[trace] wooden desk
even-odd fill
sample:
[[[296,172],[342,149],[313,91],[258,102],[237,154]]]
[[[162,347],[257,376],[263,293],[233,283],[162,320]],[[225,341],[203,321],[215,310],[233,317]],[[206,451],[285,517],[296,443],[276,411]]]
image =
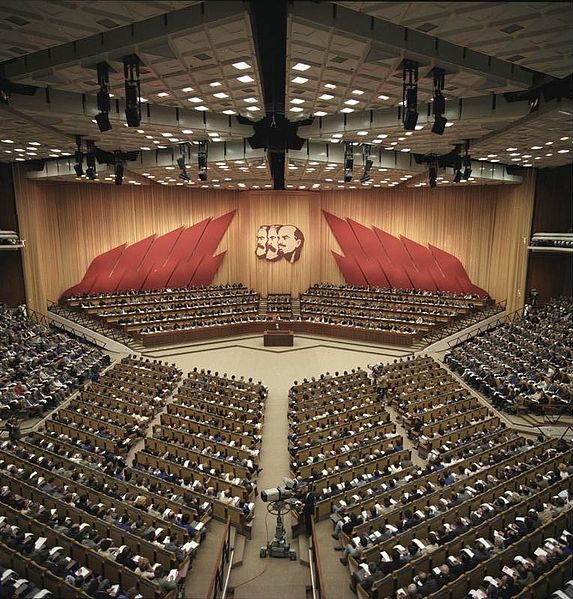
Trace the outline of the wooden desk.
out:
[[[292,347],[294,344],[294,335],[293,331],[289,330],[282,330],[266,330],[264,333],[264,346],[288,346]]]

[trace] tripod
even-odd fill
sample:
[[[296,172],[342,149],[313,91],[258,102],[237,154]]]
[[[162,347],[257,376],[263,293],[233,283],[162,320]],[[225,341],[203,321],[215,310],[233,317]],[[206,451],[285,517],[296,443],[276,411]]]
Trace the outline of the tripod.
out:
[[[267,555],[271,557],[288,558],[293,561],[297,559],[296,552],[291,550],[286,535],[284,524],[283,516],[289,513],[293,506],[286,500],[278,500],[268,504],[267,509],[269,513],[276,516],[276,524],[275,535],[272,541],[265,547],[261,547],[260,552],[260,557],[264,559]]]

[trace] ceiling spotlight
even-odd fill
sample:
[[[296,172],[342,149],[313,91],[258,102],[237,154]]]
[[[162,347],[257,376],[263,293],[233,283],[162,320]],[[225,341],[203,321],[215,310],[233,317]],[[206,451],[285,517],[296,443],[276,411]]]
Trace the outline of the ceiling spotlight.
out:
[[[353,177],[353,166],[354,162],[353,151],[353,142],[346,142],[345,146],[344,181],[346,183],[350,182]]]
[[[180,170],[179,178],[185,181],[189,181],[190,177],[188,173],[186,168],[186,164],[190,161],[190,144],[184,143],[179,145],[181,156],[177,160],[177,164]]]
[[[418,69],[418,64],[413,61],[405,60],[403,68],[403,112],[402,119],[405,130],[414,130],[418,120],[417,103],[417,91]]]
[[[432,132],[442,136],[447,125],[447,119],[443,116],[445,112],[445,98],[442,93],[445,85],[445,74],[444,70],[436,67],[433,71],[434,73],[434,89],[432,110],[435,117],[434,123],[432,127]]]
[[[471,162],[471,157],[469,154],[469,140],[467,140],[465,144],[465,154],[463,158],[463,168],[464,166],[463,179],[465,180],[469,179],[472,173]]]
[[[198,145],[198,177],[200,181],[207,181],[208,179],[207,173],[208,159],[208,141],[200,141]]]
[[[429,167],[429,183],[430,187],[435,188],[437,184],[437,166],[433,165]]]
[[[77,148],[75,154],[76,165],[74,163],[74,169],[78,177],[84,176],[83,163],[83,153],[81,149],[81,136],[77,134],[76,139],[76,144]]]
[[[87,140],[86,143],[87,154],[86,155],[86,160],[87,164],[86,173],[87,178],[91,180],[95,180],[97,176],[96,168],[95,147],[95,140]]]
[[[110,130],[112,127],[109,120],[109,114],[111,107],[111,102],[109,90],[109,65],[105,62],[101,62],[97,64],[98,84],[100,88],[97,94],[97,107],[100,112],[94,116],[100,132],[104,132]]]
[[[373,161],[370,157],[371,146],[367,144],[363,144],[363,154],[364,170],[360,180],[361,183],[365,183],[371,179],[369,173],[373,165]]]
[[[115,181],[115,185],[122,185],[123,181],[124,173],[124,167],[122,162],[116,162],[114,170],[115,178],[114,183]]]
[[[140,75],[140,59],[135,54],[124,57],[124,70],[125,98],[126,106],[125,110],[126,120],[128,127],[139,127],[141,119],[141,98]]]

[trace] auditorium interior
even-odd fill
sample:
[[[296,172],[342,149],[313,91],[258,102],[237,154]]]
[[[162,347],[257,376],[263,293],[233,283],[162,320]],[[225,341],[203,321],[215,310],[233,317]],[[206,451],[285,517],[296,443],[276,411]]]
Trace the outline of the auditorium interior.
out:
[[[258,0],[0,0],[0,599],[573,599],[573,3],[567,2],[433,2]]]

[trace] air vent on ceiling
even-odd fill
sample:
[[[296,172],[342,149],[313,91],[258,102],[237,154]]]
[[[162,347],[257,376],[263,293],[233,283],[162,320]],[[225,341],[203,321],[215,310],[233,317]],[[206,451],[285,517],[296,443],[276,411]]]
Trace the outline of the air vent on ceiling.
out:
[[[421,31],[426,33],[438,27],[434,24],[429,22],[427,22],[417,27],[417,30]]]
[[[343,57],[339,56],[336,56],[331,59],[331,62],[339,63],[340,64],[344,62],[346,62],[347,59]]]
[[[5,18],[5,20],[19,26],[22,26],[30,23],[30,21],[16,15],[12,15],[12,16]]]
[[[194,55],[196,59],[203,61],[210,60],[212,57],[207,54],[203,53],[199,53],[201,54]]]
[[[515,62],[521,60],[525,58],[523,55],[518,54],[507,58],[505,59],[510,62]]]
[[[95,21],[99,24],[109,29],[114,28],[119,26],[119,24],[110,19],[106,18]]]
[[[520,30],[524,28],[523,26],[516,24],[512,24],[501,29],[501,31],[507,33],[507,34],[511,34]]]

